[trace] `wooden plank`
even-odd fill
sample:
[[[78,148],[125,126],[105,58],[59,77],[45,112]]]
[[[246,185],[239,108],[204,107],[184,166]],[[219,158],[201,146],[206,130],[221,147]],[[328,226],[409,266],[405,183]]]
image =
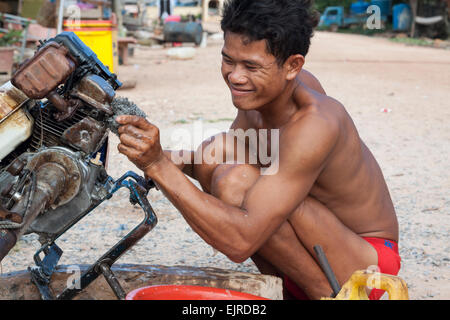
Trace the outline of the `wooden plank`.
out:
[[[135,289],[151,285],[170,284],[175,285],[193,285],[214,287],[238,291],[276,300],[283,299],[282,279],[277,277],[259,274],[255,274],[214,268],[205,268],[186,266],[137,265],[124,264],[113,265],[112,270],[123,288],[127,293]],[[38,289],[32,284],[29,271],[18,271],[0,276],[0,300],[40,300]],[[81,274],[90,266],[84,265],[73,265],[71,266],[59,266],[52,277],[50,287],[54,294],[59,294],[66,287],[68,282],[76,277],[78,267]],[[116,298],[103,276],[101,276],[76,297],[77,300],[115,300]]]

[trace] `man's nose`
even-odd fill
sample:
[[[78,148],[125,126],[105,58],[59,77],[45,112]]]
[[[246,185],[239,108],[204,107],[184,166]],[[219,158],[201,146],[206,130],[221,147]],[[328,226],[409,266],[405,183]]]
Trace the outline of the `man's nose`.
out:
[[[247,80],[246,75],[244,71],[241,67],[237,66],[233,68],[233,70],[229,73],[228,78],[229,82],[234,85],[240,85],[245,84]]]

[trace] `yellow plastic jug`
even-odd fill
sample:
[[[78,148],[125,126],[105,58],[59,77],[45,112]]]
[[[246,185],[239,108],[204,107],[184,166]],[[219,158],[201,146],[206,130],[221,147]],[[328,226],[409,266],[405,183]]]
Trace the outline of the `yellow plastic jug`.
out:
[[[409,300],[408,288],[405,281],[399,277],[387,274],[362,270],[360,270],[353,273],[349,280],[343,285],[340,291],[335,298],[322,298],[322,300],[367,300],[369,299],[365,289],[366,286],[387,291],[390,300]]]

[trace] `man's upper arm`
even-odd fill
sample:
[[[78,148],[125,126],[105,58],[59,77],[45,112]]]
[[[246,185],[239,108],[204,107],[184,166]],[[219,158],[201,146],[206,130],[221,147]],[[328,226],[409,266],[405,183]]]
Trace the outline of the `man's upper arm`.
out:
[[[252,239],[253,250],[257,250],[288,217],[291,212],[307,197],[314,183],[327,162],[329,156],[335,146],[338,134],[338,127],[318,116],[314,115],[307,118],[298,120],[298,122],[285,130],[280,136],[279,157],[279,168],[277,174],[260,176],[254,186],[247,192],[242,209],[250,216],[254,227],[249,229],[256,233],[251,235]]]
[[[217,165],[222,164],[227,160],[227,152],[234,154],[235,144],[234,145],[235,139],[227,139],[228,132],[222,132],[203,141],[196,151],[196,158],[203,160],[193,166],[193,177],[199,181],[204,191],[210,193],[210,186],[212,175]],[[245,114],[239,110],[237,115],[230,127],[230,130],[245,128],[246,124],[245,118]]]

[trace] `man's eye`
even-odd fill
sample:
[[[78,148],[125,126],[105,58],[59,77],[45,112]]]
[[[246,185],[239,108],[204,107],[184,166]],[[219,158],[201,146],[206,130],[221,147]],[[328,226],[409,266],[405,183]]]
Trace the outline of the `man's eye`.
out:
[[[228,59],[223,58],[223,62],[230,65],[232,64],[232,61]]]
[[[252,65],[248,65],[245,67],[249,70],[253,71],[257,69],[257,67]]]

